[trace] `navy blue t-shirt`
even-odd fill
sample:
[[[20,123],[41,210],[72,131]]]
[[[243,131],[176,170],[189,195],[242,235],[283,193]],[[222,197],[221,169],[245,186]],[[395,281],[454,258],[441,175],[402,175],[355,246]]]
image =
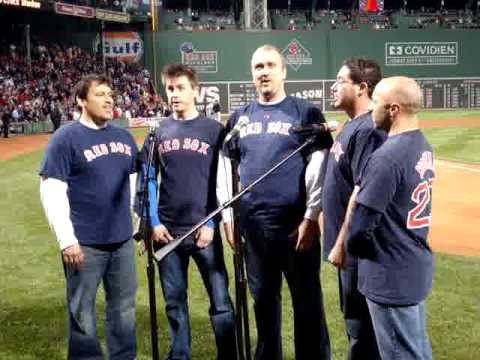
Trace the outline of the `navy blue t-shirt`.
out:
[[[52,137],[47,148],[39,173],[40,175],[60,180],[67,183],[68,187],[67,193],[71,210],[70,216],[73,226],[75,235],[81,245],[95,245],[116,243],[126,241],[132,237],[132,225],[130,211],[130,197],[129,174],[136,172],[135,163],[137,155],[137,147],[131,134],[127,131],[115,125],[109,124],[103,129],[92,129],[78,122],[74,122],[59,129]]]
[[[264,105],[256,101],[236,111],[230,119],[226,130],[230,131],[242,116],[248,117],[249,122],[227,145],[227,154],[238,161],[240,165],[240,181],[243,187],[247,186],[300,146],[307,138],[298,134],[290,134],[289,130],[293,126],[297,127],[326,122],[321,111],[312,104],[302,99],[288,96],[283,101],[274,105]],[[291,158],[281,167],[257,185],[241,199],[241,210],[242,228],[245,220],[254,225],[269,231],[292,231],[297,227],[303,218],[306,208],[305,170],[307,163],[307,156],[314,151],[330,147],[333,142],[330,133],[324,133],[317,136],[315,143],[304,151]]]
[[[370,111],[346,123],[342,130],[337,136],[329,154],[322,195],[323,220],[324,228],[323,236],[324,248],[324,257],[327,258],[335,243],[345,217],[347,206],[355,184],[357,183],[361,172],[369,156],[385,141],[386,135],[384,131],[376,129]],[[356,263],[355,258],[347,255],[347,264],[352,265]]]
[[[427,241],[427,237],[431,222],[431,210],[432,188],[435,174],[434,167],[433,150],[419,129],[388,137],[385,143],[371,156],[361,177],[357,202],[382,214],[379,224],[374,230],[370,253],[359,260],[358,288],[367,298],[380,303],[398,305],[409,305],[419,303],[427,297],[432,285],[434,266],[434,259]]]
[[[223,141],[224,129],[219,122],[203,116],[190,120],[176,120],[170,117],[162,121],[155,134],[157,147],[154,155],[155,169],[160,171],[161,179],[158,206],[158,211],[161,223],[165,225],[170,231],[182,232],[187,230],[201,220],[217,207],[216,190],[216,180],[219,150]],[[148,137],[143,150],[147,151],[149,142]]]

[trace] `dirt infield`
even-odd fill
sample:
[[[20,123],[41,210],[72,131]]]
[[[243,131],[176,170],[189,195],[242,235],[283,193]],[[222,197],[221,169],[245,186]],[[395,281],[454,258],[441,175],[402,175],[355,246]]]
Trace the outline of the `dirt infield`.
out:
[[[434,250],[447,253],[474,256],[480,256],[480,242],[477,231],[480,227],[480,191],[477,186],[480,182],[480,165],[473,165],[437,160],[436,165],[436,180],[433,198],[433,212],[432,216],[433,222],[430,237],[430,242]],[[23,154],[40,150],[44,148],[48,142],[50,135],[43,135],[19,136],[8,139],[0,138],[0,160],[7,160]],[[480,118],[461,118],[457,119],[438,120],[421,120],[422,128],[454,126],[475,127],[480,125]]]
[[[433,248],[438,251],[466,255],[480,255],[480,243],[477,232],[480,227],[480,191],[478,187],[480,183],[480,166],[476,166],[437,160],[436,165],[436,177],[434,187],[432,209],[432,225],[430,239]]]
[[[425,120],[420,120],[420,124],[421,128],[436,128],[452,126],[459,127],[480,127],[480,118],[476,117],[464,117],[466,118],[449,119],[441,120],[443,119],[437,120],[433,119]]]
[[[37,151],[43,148],[47,145],[50,135],[46,134],[40,134],[38,135],[18,136],[7,138],[0,138],[0,160],[7,160],[23,154],[25,154]]]

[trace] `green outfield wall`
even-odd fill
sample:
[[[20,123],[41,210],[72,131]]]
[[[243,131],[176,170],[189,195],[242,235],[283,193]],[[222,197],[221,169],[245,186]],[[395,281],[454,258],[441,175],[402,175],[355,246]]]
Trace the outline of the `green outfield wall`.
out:
[[[480,32],[472,30],[390,30],[386,31],[364,30],[330,30],[296,31],[243,32],[239,31],[205,32],[165,31],[156,34],[154,47],[158,69],[167,63],[178,62],[189,63],[197,67],[204,81],[250,80],[249,60],[254,49],[265,43],[273,44],[283,50],[288,62],[288,78],[294,80],[330,79],[335,77],[336,72],[344,59],[353,56],[362,56],[375,59],[382,65],[386,75],[401,74],[416,77],[475,77],[480,75],[478,61],[480,50],[478,41]],[[150,47],[153,43],[151,33],[146,33],[145,38],[148,67],[154,66]]]
[[[432,109],[480,108],[480,67],[478,61],[480,50],[478,43],[480,31],[472,30],[386,30],[382,31],[368,30],[334,30],[326,28],[309,31],[281,31],[253,32],[237,31],[195,32],[167,30],[154,33],[137,29],[131,29],[141,39],[143,56],[139,57],[139,63],[151,70],[153,80],[161,94],[160,71],[165,64],[180,62],[193,66],[200,75],[202,86],[197,102],[203,104],[217,100],[221,102],[222,112],[230,112],[256,98],[255,91],[251,83],[250,56],[257,47],[269,43],[281,49],[287,61],[287,92],[311,101],[324,110],[333,110],[330,86],[344,59],[354,56],[373,58],[381,64],[385,75],[405,75],[417,78],[424,92],[424,108]],[[94,39],[100,37],[95,33],[75,33],[76,42],[86,48],[93,48]]]
[[[432,109],[480,108],[480,68],[477,60],[480,54],[478,39],[480,32],[472,30],[389,30],[385,31],[363,30],[358,31],[325,29],[309,31],[279,31],[257,32],[232,31],[212,32],[163,31],[156,34],[144,33],[146,66],[153,70],[156,63],[156,78],[159,89],[159,72],[165,64],[180,62],[193,66],[199,73],[202,85],[197,102],[203,104],[219,100],[223,112],[230,112],[256,98],[250,75],[250,56],[257,47],[269,43],[281,49],[287,61],[287,93],[308,99],[325,111],[334,109],[330,89],[337,72],[344,60],[351,56],[373,58],[381,64],[385,75],[404,75],[417,78],[424,92],[424,108]]]

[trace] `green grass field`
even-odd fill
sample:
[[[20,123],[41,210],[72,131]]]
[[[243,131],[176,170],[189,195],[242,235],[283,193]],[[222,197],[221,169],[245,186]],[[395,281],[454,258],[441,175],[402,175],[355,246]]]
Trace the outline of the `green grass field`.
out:
[[[0,290],[0,359],[66,359],[66,313],[64,280],[57,245],[47,226],[39,201],[37,171],[43,153],[39,152],[7,161],[0,161],[0,187],[2,191],[0,198],[0,242],[1,246],[0,267],[3,280]],[[428,301],[429,327],[435,359],[456,360],[473,360],[479,358],[477,354],[480,343],[480,258],[455,256],[438,254],[433,292]],[[191,265],[190,302],[194,359],[215,359],[215,348],[208,315],[208,300],[195,267]],[[449,159],[472,162],[480,162],[479,148],[480,132],[476,129],[431,129],[427,133],[439,156]],[[347,344],[337,298],[338,294],[335,270],[325,263],[322,267],[322,282],[334,359],[345,359]],[[137,307],[139,359],[150,359],[149,305],[145,271],[145,258],[138,257],[138,274],[139,286]],[[284,325],[283,341],[286,359],[294,359],[293,348],[293,327],[289,293],[285,288],[283,313]],[[160,334],[160,349],[163,356],[167,350],[168,338],[166,320],[163,309],[164,304],[157,287]],[[103,334],[103,294],[100,290],[98,308],[100,333]],[[225,251],[230,277],[233,275],[230,249]],[[254,319],[250,314],[253,340],[255,344]],[[134,132],[140,134],[145,134],[145,129]]]
[[[470,118],[475,117],[478,121],[478,127],[472,128],[467,128],[455,126],[451,126],[443,128],[435,128],[425,129],[424,132],[434,149],[436,158],[472,163],[480,163],[480,111],[440,111],[422,112],[419,116],[420,120],[449,120],[453,118]],[[344,114],[334,113],[329,113],[325,116],[330,120],[345,121],[346,117]]]

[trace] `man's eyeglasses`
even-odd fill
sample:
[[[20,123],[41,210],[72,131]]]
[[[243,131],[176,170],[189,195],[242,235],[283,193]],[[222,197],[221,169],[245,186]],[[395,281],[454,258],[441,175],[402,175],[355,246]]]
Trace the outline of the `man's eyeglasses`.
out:
[[[336,80],[333,85],[334,86],[342,85],[347,84],[355,84],[355,82],[347,80],[341,79],[336,79]]]

